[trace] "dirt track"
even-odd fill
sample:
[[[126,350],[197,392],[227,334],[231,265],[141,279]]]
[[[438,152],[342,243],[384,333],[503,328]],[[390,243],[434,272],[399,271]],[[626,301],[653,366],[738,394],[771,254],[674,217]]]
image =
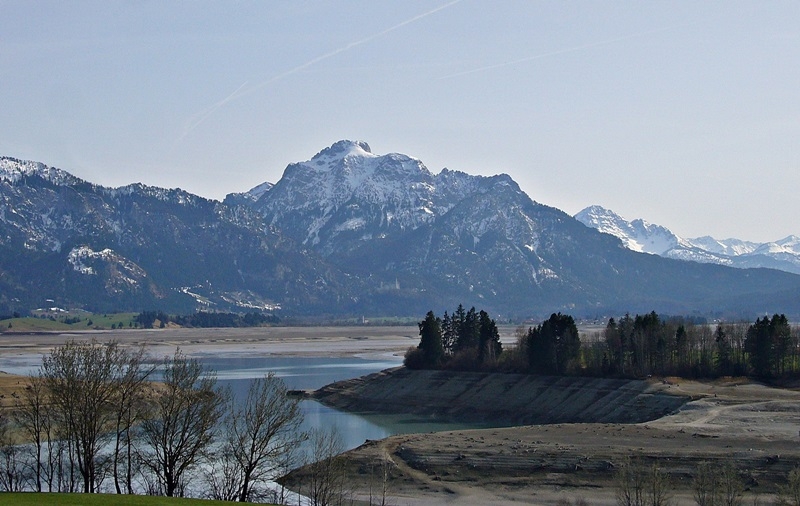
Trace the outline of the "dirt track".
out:
[[[672,414],[648,422],[633,424],[567,423],[397,436],[366,444],[346,454],[350,483],[362,493],[376,484],[371,472],[382,458],[388,459],[393,470],[389,486],[393,504],[495,504],[555,504],[559,501],[583,498],[590,504],[615,505],[614,470],[626,457],[638,458],[645,464],[655,463],[670,474],[673,504],[693,504],[691,487],[692,477],[698,463],[708,461],[721,465],[730,461],[739,469],[747,490],[746,505],[756,499],[767,504],[790,470],[800,464],[800,393],[746,382],[673,382],[650,382],[650,388],[694,399]]]

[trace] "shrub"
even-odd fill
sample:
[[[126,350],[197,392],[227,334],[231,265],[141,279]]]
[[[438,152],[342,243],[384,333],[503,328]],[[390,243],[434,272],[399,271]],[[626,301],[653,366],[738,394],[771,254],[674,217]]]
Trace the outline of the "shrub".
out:
[[[410,369],[425,369],[425,356],[423,352],[417,346],[412,346],[406,351],[404,358],[404,366]]]

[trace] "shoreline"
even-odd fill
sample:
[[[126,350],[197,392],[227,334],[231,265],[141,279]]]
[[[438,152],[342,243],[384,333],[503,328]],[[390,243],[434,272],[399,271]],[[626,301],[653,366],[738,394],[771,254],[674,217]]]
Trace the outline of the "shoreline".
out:
[[[675,411],[648,421],[633,423],[557,423],[391,436],[383,440],[367,443],[340,456],[347,471],[346,480],[365,497],[364,491],[374,489],[374,479],[363,473],[377,462],[387,462],[391,469],[388,487],[393,501],[400,504],[463,505],[493,504],[499,506],[526,503],[561,505],[584,500],[586,505],[616,505],[615,470],[630,457],[645,467],[655,465],[670,476],[670,494],[677,504],[693,504],[692,480],[698,464],[704,461],[719,469],[729,461],[735,466],[744,488],[744,503],[771,503],[790,470],[800,466],[800,417],[800,391],[770,387],[756,382],[737,379],[723,379],[714,381],[649,382],[652,389],[648,397],[633,400],[634,407],[653,400],[659,390],[690,399]],[[370,392],[369,383],[381,384],[381,373],[346,382],[357,392]],[[287,483],[304,479],[305,469],[290,472]]]
[[[351,481],[362,499],[374,484],[364,471],[381,461],[391,463],[389,487],[390,503],[414,505],[484,505],[504,506],[523,503],[552,504],[584,498],[588,504],[615,505],[612,464],[617,465],[626,455],[639,455],[647,462],[667,463],[673,478],[673,495],[678,503],[691,503],[691,473],[698,462],[708,460],[721,463],[732,459],[750,467],[745,501],[751,503],[756,497],[764,503],[772,497],[786,470],[800,463],[800,391],[774,388],[753,382],[733,381],[698,382],[681,380],[672,384],[649,382],[650,388],[691,399],[681,407],[651,421],[634,424],[602,423],[561,423],[401,435],[367,443],[342,455]],[[152,329],[24,334],[4,333],[0,350],[0,364],[36,358],[70,339],[107,341],[115,340],[124,346],[146,345],[152,357],[170,354],[178,347],[189,356],[248,356],[351,357],[398,356],[419,342],[417,326],[401,327],[263,327],[244,329]],[[7,376],[14,387],[18,378]]]
[[[408,348],[418,343],[418,327],[375,327],[353,326],[349,327],[267,327],[202,329],[194,328],[95,330],[70,332],[4,333],[0,338],[0,370],[19,375],[29,364],[37,362],[54,348],[71,340],[84,341],[96,340],[100,342],[116,341],[122,346],[145,346],[149,354],[155,358],[171,355],[179,348],[187,356],[198,358],[209,356],[226,357],[270,357],[275,356],[298,357],[353,357],[372,358],[388,356],[402,356]]]

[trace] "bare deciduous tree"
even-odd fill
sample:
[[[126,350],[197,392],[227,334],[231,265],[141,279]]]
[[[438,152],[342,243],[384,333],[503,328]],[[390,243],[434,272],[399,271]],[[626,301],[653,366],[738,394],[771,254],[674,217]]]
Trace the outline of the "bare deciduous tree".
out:
[[[231,399],[227,427],[226,451],[230,452],[238,465],[241,477],[241,485],[238,501],[247,502],[253,499],[254,487],[267,479],[274,478],[273,473],[288,453],[307,437],[299,430],[303,417],[299,407],[299,399],[288,397],[285,383],[271,371],[267,376],[253,380],[250,386],[244,404],[239,404],[235,399]]]
[[[626,459],[617,470],[615,478],[617,504],[621,506],[666,506],[669,502],[668,492],[669,490],[668,475],[654,464],[648,468],[640,462],[630,459]]]
[[[694,499],[698,506],[719,506],[721,502],[719,482],[717,478],[717,474],[708,462],[702,462],[697,467],[695,476],[693,482],[693,487]]]
[[[12,439],[10,432],[10,420],[4,416],[0,420],[0,489],[6,492],[18,492],[22,490],[25,479],[20,448]]]
[[[163,386],[155,392],[154,409],[149,418],[142,422],[143,439],[149,450],[143,461],[145,466],[153,472],[159,483],[162,494],[169,496],[183,495],[188,472],[196,467],[207,453],[214,439],[216,424],[222,413],[223,397],[215,388],[216,378],[203,368],[197,360],[187,358],[179,350],[171,357],[166,357],[163,362]]]
[[[625,459],[616,470],[615,475],[615,484],[617,504],[620,506],[644,506],[645,502],[645,486],[646,474],[642,465],[637,462],[630,459]]]
[[[238,464],[231,453],[227,451],[223,447],[223,450],[215,453],[212,466],[204,470],[204,478],[207,489],[205,495],[208,499],[223,501],[236,501],[239,499],[241,487],[241,475]]]
[[[373,465],[371,475],[372,479],[369,485],[369,504],[372,505],[373,501],[380,506],[386,506],[388,497],[389,485],[392,466],[393,464],[386,454],[382,455],[377,464]],[[377,488],[373,498],[373,491],[372,487],[374,478],[377,478]]]
[[[54,463],[50,457],[52,453],[52,438],[47,396],[42,376],[38,374],[27,378],[22,395],[15,401],[14,420],[26,441],[32,442],[31,450],[33,454],[31,465],[32,469],[33,489],[37,492],[41,492],[43,488],[42,484],[45,479],[49,483],[48,491],[52,492],[53,479],[52,479]]]
[[[736,469],[731,462],[726,462],[723,466],[719,474],[719,485],[721,500],[720,504],[727,506],[739,506],[742,502],[742,498],[744,487],[741,477]]]
[[[114,404],[115,410],[114,414],[115,430],[114,452],[112,461],[115,490],[119,494],[123,493],[123,483],[127,494],[133,494],[134,453],[132,433],[135,424],[143,420],[146,412],[146,383],[155,369],[155,365],[145,365],[146,357],[144,347],[133,350],[127,350],[119,356]],[[120,470],[121,464],[124,468],[124,473]]]
[[[116,378],[120,353],[118,343],[99,344],[93,340],[89,342],[79,342],[71,341],[53,350],[50,355],[44,357],[41,371],[61,433],[70,443],[70,463],[77,466],[83,481],[83,493],[97,492],[100,451],[108,440],[113,418],[113,402],[116,391]]]
[[[311,506],[331,506],[341,504],[345,496],[343,462],[337,457],[344,449],[339,431],[335,427],[329,430],[316,429],[311,431],[310,437],[311,445],[311,458],[309,482],[306,492],[311,502]]]

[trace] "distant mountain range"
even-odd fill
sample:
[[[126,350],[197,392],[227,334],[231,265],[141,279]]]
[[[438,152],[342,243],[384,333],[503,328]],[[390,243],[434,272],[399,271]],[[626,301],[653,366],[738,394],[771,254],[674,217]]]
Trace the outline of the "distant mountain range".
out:
[[[800,276],[771,269],[739,269],[632,252],[617,238],[589,227],[560,210],[532,201],[508,175],[476,176],[446,169],[433,175],[420,160],[401,154],[376,155],[365,142],[339,141],[305,162],[290,164],[279,181],[227,196],[222,203],[177,190],[135,184],[119,188],[104,188],[40,163],[0,157],[0,312],[51,305],[105,311],[155,309],[184,313],[195,309],[275,311],[282,315],[329,316],[391,315],[418,316],[429,310],[452,310],[458,303],[483,308],[498,318],[544,316],[556,311],[592,316],[639,311],[745,315],[767,312],[800,313]],[[656,250],[670,241],[667,229],[661,234],[628,234]]]
[[[765,243],[751,242],[733,238],[721,240],[708,236],[697,238],[681,238],[663,226],[651,224],[641,219],[628,221],[612,211],[599,206],[590,206],[576,214],[575,218],[586,225],[608,234],[618,237],[626,247],[634,251],[648,253],[670,258],[723,265],[740,268],[770,268],[800,274],[800,237],[792,235],[777,241]]]

